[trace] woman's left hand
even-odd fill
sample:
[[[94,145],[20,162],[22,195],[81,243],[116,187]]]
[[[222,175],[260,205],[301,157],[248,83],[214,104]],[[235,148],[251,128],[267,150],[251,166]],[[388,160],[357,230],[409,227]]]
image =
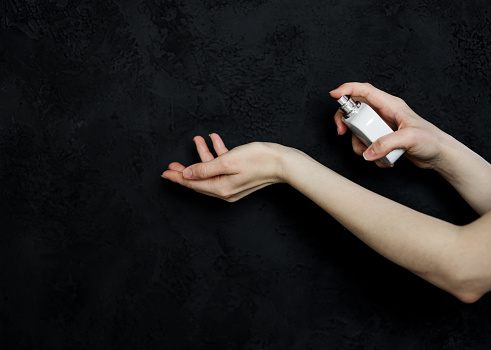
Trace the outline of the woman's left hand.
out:
[[[283,182],[280,158],[280,149],[287,149],[287,147],[272,143],[255,142],[237,147],[229,151],[218,134],[210,135],[217,158],[211,153],[203,137],[197,136],[193,139],[202,162],[186,167],[177,162],[171,163],[168,168],[161,176],[174,182],[204,194],[223,199],[229,202],[234,202],[253,192],[271,184]]]

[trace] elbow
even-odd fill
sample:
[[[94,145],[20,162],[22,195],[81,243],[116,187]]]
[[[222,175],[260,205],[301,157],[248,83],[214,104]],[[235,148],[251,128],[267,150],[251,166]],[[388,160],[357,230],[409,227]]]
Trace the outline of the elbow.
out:
[[[454,271],[447,279],[448,291],[458,299],[464,303],[469,304],[477,302],[485,293],[482,287],[481,279],[466,272],[465,271],[459,274]]]
[[[456,271],[447,269],[444,271],[440,270],[439,277],[437,278],[427,278],[430,276],[419,274],[419,275],[436,286],[444,290],[452,295],[462,302],[468,304],[476,303],[487,291],[483,291],[478,279],[465,273],[460,274]]]
[[[490,277],[488,265],[490,262],[483,258],[488,254],[486,249],[482,249],[481,245],[475,245],[479,240],[472,235],[460,233],[451,248],[446,251],[450,254],[444,254],[444,258],[441,260],[440,269],[443,278],[445,289],[462,302],[468,304],[475,303],[485,294],[490,290]]]
[[[471,304],[476,302],[485,294],[477,291],[457,291],[451,294],[455,295],[454,296],[462,302],[467,304]]]

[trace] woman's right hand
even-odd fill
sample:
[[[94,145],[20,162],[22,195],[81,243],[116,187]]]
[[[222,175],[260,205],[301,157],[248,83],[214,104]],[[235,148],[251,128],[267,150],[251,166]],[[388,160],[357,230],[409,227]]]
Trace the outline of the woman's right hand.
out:
[[[395,149],[406,149],[405,156],[420,168],[436,168],[442,156],[442,142],[448,135],[418,115],[400,98],[389,94],[376,88],[368,83],[358,83],[354,82],[344,84],[329,93],[332,97],[338,99],[344,95],[350,95],[354,100],[364,102],[370,105],[395,132],[384,136],[375,141],[367,148],[353,133],[352,138],[352,144],[354,152],[369,161],[374,161],[380,167],[392,167],[379,160]],[[346,133],[347,127],[342,120],[343,112],[339,109],[334,116],[338,134],[342,135]]]

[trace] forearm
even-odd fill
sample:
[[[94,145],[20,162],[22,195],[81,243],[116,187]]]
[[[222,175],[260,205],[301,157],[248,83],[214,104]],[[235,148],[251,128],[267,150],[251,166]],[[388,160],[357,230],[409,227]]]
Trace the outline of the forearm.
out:
[[[441,174],[459,193],[474,210],[481,215],[491,210],[491,164],[464,145],[447,134],[441,141],[441,158],[434,169]]]
[[[375,250],[392,261],[408,269],[432,283],[450,292],[456,292],[450,275],[457,262],[453,260],[460,231],[459,227],[420,213],[374,193],[350,181],[325,167],[299,151],[290,151],[283,157],[284,177],[285,181],[315,202],[360,239]]]

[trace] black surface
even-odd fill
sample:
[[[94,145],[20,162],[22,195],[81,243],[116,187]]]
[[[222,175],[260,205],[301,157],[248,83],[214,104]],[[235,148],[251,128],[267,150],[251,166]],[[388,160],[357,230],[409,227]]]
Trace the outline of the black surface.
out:
[[[331,119],[337,107],[327,92],[346,81],[366,81],[403,98],[417,112],[490,160],[491,50],[490,1],[267,1],[190,1],[33,1],[5,0],[0,3],[0,319],[1,349],[74,349],[488,349],[491,339],[490,296],[468,306],[372,252],[319,208],[284,184],[270,187],[234,204],[203,196],[159,178],[171,160],[189,164],[198,160],[192,141],[193,136],[219,132],[230,147],[253,141],[274,141],[298,148],[350,179],[410,207],[457,224],[466,224],[477,216],[437,174],[418,169],[403,158],[392,171],[382,170],[352,154],[349,137],[338,137]]]

